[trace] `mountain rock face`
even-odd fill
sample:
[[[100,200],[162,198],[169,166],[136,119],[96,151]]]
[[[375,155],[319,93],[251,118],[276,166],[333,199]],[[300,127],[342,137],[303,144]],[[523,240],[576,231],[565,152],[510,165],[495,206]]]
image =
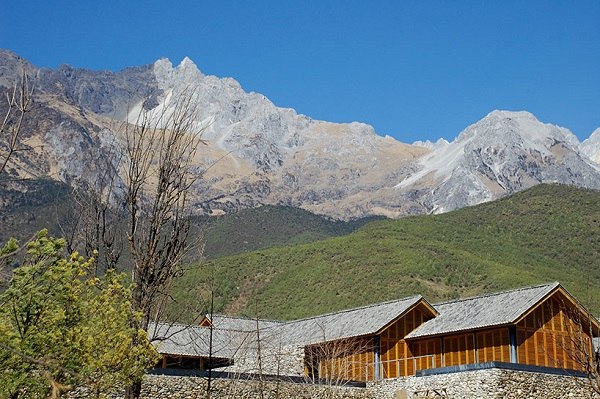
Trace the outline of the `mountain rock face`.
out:
[[[424,195],[422,200],[432,212],[443,212],[490,200],[525,189],[542,182],[551,182],[598,188],[600,167],[589,161],[580,149],[580,144],[576,136],[566,129],[538,121],[532,114],[525,112],[494,111],[478,122],[468,127],[452,142],[439,142],[431,147],[432,152],[418,161],[420,168],[417,172],[398,184],[396,188],[403,191],[413,188],[434,187],[433,191]]]
[[[206,145],[199,148],[198,167],[205,172],[192,194],[194,210],[199,213],[216,214],[264,204],[290,205],[338,218],[349,219],[375,213],[392,217],[433,212],[443,212],[497,198],[542,182],[555,182],[600,189],[600,129],[582,144],[569,130],[541,123],[527,112],[495,111],[461,133],[456,140],[408,144],[377,135],[371,126],[360,123],[338,124],[314,120],[291,109],[278,108],[260,93],[246,93],[234,79],[204,75],[188,57],[176,67],[164,58],[148,66],[129,68],[119,72],[99,72],[63,66],[56,70],[38,69],[11,52],[0,50],[0,86],[9,87],[24,68],[36,86],[35,106],[28,116],[22,137],[22,144],[26,149],[15,156],[7,171],[14,177],[49,178],[77,186],[79,181],[94,181],[105,170],[116,167],[106,160],[119,144],[119,125],[134,123],[142,108],[151,113],[169,109],[171,99],[183,93],[192,93],[198,112],[195,117]]]
[[[592,133],[590,137],[582,142],[580,147],[582,153],[597,164],[600,164],[600,127]]]

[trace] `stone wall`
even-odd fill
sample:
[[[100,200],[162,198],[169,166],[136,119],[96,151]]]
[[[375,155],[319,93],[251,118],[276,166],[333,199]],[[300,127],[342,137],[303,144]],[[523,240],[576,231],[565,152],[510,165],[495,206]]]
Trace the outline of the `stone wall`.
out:
[[[239,373],[249,373],[294,376],[304,376],[304,348],[296,345],[282,345],[278,346],[268,345],[263,345],[261,348],[260,362],[259,363],[258,350],[254,347],[247,347],[241,348],[236,355],[234,365],[218,369],[221,371]]]
[[[376,399],[364,388],[320,385],[305,383],[295,383],[274,381],[241,380],[231,379],[213,379],[211,385],[211,399],[314,399]],[[142,385],[141,399],[207,399],[207,379],[203,377],[152,375],[147,375]],[[85,390],[81,389],[67,394],[67,399],[86,399],[95,397]],[[112,399],[123,399],[123,394],[115,394],[108,397]]]
[[[274,399],[297,398],[301,399],[320,398],[343,399],[375,399],[363,388],[340,387],[268,381],[262,382],[254,380],[234,380],[218,379],[212,381],[211,398],[216,399],[238,398],[243,399]],[[143,386],[142,399],[206,399],[206,379],[193,377],[151,376],[147,378]]]
[[[424,391],[428,389],[445,389],[448,398],[459,399],[564,399],[572,398],[576,399],[592,398],[599,399],[600,396],[594,394],[588,384],[588,380],[583,378],[523,371],[496,369],[488,369],[484,370],[467,371],[445,374],[416,377],[407,377],[395,379],[391,379],[368,383],[367,390],[377,399],[396,399],[402,389],[406,390],[407,398],[414,398],[414,391]]]
[[[491,368],[487,369],[417,377],[409,377],[390,379],[367,383],[367,388],[331,386],[306,383],[295,383],[276,381],[265,381],[234,379],[212,379],[211,399],[279,399],[290,398],[307,399],[311,398],[346,399],[395,399],[403,397],[410,399],[416,398],[413,392],[444,388],[448,399],[600,399],[589,387],[587,379],[583,378],[542,373]],[[142,386],[142,399],[206,399],[207,378],[203,377],[156,375],[147,375]],[[67,395],[67,399],[81,399],[93,397],[87,392],[80,390]],[[123,395],[113,395],[110,399],[121,399]],[[402,390],[407,396],[399,395]]]

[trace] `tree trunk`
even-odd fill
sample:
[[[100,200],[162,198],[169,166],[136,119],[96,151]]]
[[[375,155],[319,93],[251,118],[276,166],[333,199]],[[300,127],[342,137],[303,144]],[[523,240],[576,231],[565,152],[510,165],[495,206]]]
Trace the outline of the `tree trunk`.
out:
[[[142,381],[137,381],[128,386],[125,391],[124,399],[135,399],[140,398]]]

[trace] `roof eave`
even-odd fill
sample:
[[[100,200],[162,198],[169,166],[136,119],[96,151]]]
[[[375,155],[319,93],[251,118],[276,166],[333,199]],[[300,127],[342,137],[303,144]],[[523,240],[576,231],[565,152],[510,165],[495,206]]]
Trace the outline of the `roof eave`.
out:
[[[414,340],[428,338],[435,338],[460,334],[473,332],[486,330],[513,326],[515,324],[509,321],[508,323],[494,324],[483,326],[451,331],[420,335],[411,337],[409,332],[405,338],[407,340]]]
[[[539,306],[539,305],[550,297],[558,292],[562,293],[577,309],[580,313],[586,317],[592,324],[592,330],[596,335],[596,336],[600,335],[600,322],[594,317],[592,313],[587,310],[576,298],[559,283],[555,282],[553,288],[546,293],[543,297],[530,307],[513,321],[513,324],[517,324],[520,322]]]

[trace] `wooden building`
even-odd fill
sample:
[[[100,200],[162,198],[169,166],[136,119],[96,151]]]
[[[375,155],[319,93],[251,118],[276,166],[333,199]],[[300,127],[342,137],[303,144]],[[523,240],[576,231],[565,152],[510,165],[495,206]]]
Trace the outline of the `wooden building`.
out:
[[[262,348],[261,370],[266,370],[268,361],[278,366],[270,369],[282,373],[281,363],[294,364],[298,362],[298,351],[281,351],[286,347],[298,348],[304,360],[298,368],[288,367],[286,374],[302,375],[310,379],[344,380],[365,381],[415,375],[423,370],[442,369],[448,372],[453,368],[492,362],[533,367],[541,370],[558,369],[583,371],[594,356],[593,338],[600,336],[600,324],[557,282],[431,305],[421,295],[284,323],[280,322],[216,316],[211,320],[206,318],[189,333],[174,334],[161,342],[166,367],[176,356],[198,359],[198,367],[207,368],[207,352],[219,360],[211,361],[211,367],[227,366],[231,371],[234,364],[254,364],[248,359],[257,355],[257,348]],[[211,352],[207,346],[207,330],[211,328],[215,347]],[[189,345],[181,346],[182,336]]]
[[[583,360],[575,357],[587,356],[593,353],[592,338],[599,335],[600,325],[558,282],[547,285],[526,288],[436,305],[440,316],[408,334],[405,338],[413,348],[416,355],[422,355],[432,353],[441,354],[442,367],[476,363],[495,362],[517,363],[526,365],[576,370],[581,370],[585,367]],[[424,348],[423,342],[433,342],[436,348],[434,352]]]
[[[559,283],[544,285],[519,289],[432,305],[421,298],[387,324],[382,324],[374,334],[361,337],[373,343],[373,354],[367,356],[380,364],[373,364],[374,374],[345,373],[353,379],[366,380],[414,375],[419,370],[493,362],[510,363],[539,367],[584,371],[594,354],[592,338],[600,336],[600,325]],[[344,358],[362,359],[366,356],[361,352],[361,357],[345,354]],[[378,306],[372,306],[370,311],[379,312]],[[333,363],[327,358],[325,364]]]
[[[257,344],[261,331],[263,335],[263,348],[268,349],[270,344],[280,339],[277,328],[284,323],[274,321],[260,320],[220,315],[214,315],[212,319],[206,315],[198,325],[184,325],[173,323],[151,323],[149,327],[149,334],[155,347],[162,356],[157,368],[191,369],[200,370],[218,369],[222,370],[231,366],[242,357],[249,358],[255,357]]]

